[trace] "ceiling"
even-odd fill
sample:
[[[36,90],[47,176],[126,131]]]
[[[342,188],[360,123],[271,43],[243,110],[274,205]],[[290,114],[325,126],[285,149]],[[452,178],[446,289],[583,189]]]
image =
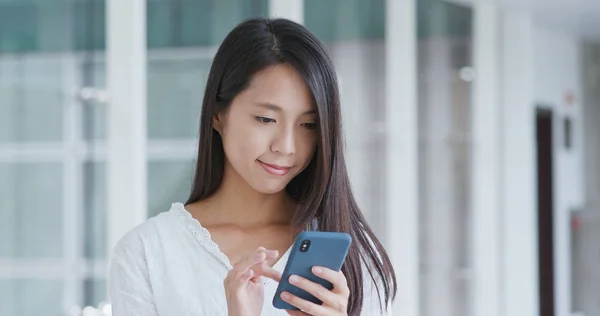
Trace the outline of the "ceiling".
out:
[[[488,1],[496,3],[503,8],[527,11],[532,14],[536,22],[550,28],[563,30],[579,37],[596,41],[600,41],[600,0],[449,0],[454,2],[472,3],[480,1]]]
[[[550,27],[554,27],[563,29],[568,32],[576,34],[586,38],[595,39],[600,39],[600,0],[496,0],[502,5],[509,7],[522,8],[532,13],[537,21]]]

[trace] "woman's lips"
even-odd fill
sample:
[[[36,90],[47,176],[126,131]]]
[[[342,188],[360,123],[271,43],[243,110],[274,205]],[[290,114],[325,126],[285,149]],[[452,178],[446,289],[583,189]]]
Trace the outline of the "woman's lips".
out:
[[[283,176],[287,174],[291,168],[291,167],[280,166],[271,164],[268,164],[258,160],[259,164],[262,166],[265,171],[273,175],[279,176]]]

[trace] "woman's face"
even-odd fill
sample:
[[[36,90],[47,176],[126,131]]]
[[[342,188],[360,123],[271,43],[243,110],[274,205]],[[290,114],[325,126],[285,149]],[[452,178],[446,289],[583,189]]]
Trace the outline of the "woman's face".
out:
[[[231,168],[255,190],[262,193],[271,194],[282,191],[292,179],[308,166],[316,148],[319,135],[316,110],[309,89],[300,75],[291,65],[280,64],[261,71],[254,76],[248,88],[236,96],[226,111],[216,116],[213,123],[214,128],[220,133],[226,158],[226,168]]]

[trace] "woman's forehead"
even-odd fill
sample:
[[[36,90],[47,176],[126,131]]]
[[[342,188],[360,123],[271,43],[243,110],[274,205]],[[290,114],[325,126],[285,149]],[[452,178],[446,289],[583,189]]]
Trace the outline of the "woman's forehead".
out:
[[[253,107],[276,112],[283,112],[292,111],[301,114],[307,114],[316,113],[316,108],[313,102],[311,92],[301,76],[293,67],[287,64],[279,64],[260,71],[254,75],[247,89],[238,96],[243,99],[245,104],[250,103]]]

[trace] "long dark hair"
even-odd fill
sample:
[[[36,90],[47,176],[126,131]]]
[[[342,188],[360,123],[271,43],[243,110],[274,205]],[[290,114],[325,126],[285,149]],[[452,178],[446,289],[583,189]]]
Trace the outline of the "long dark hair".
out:
[[[299,203],[292,224],[298,228],[310,227],[317,230],[349,233],[354,241],[342,270],[347,279],[351,294],[348,309],[349,315],[359,315],[363,301],[363,277],[362,264],[366,264],[369,277],[378,285],[377,292],[384,309],[394,297],[397,289],[394,271],[386,252],[368,225],[353,196],[345,160],[337,77],[329,54],[316,37],[301,25],[285,19],[274,19],[254,18],[242,22],[229,33],[217,51],[210,70],[203,102],[200,125],[197,167],[191,194],[186,204],[190,204],[207,198],[216,192],[222,181],[225,159],[220,135],[212,128],[213,116],[225,109],[239,93],[246,89],[253,75],[270,66],[286,63],[294,67],[303,78],[310,90],[318,111],[320,137],[314,157],[306,169],[292,180],[286,188],[287,193]]]

